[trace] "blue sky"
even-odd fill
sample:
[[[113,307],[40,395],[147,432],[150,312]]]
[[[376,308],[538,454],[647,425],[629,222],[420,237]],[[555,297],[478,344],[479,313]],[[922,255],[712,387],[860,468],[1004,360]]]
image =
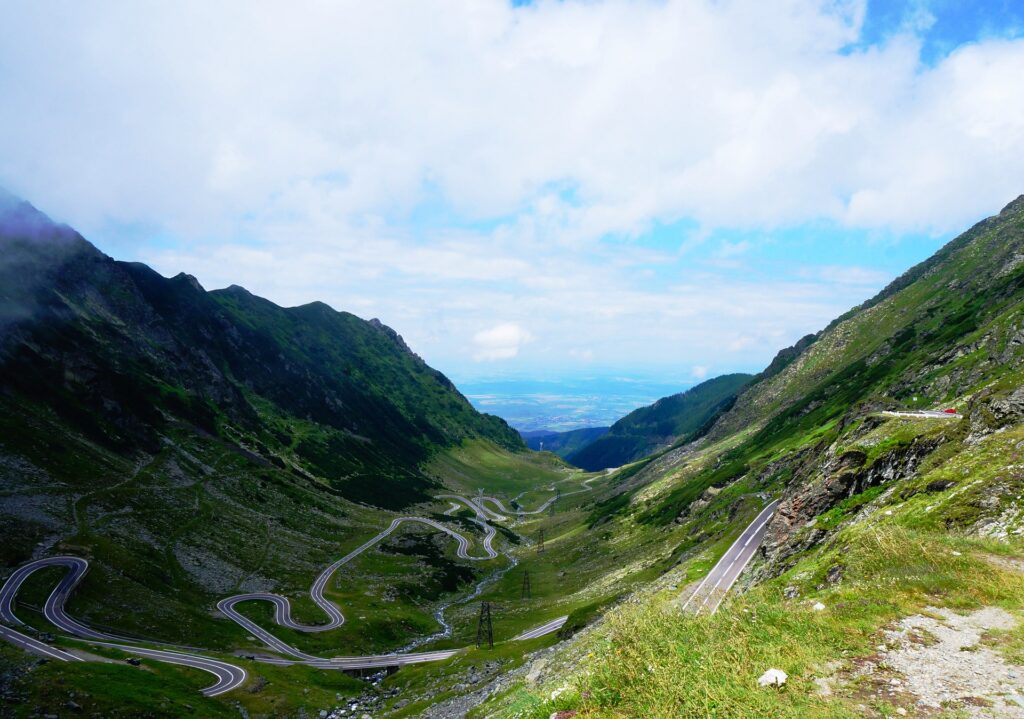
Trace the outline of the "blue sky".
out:
[[[369,3],[185,3],[164,7],[105,2],[5,4],[0,12],[0,184],[73,226],[114,257],[147,262],[166,275],[189,271],[210,289],[237,283],[286,306],[318,300],[395,327],[426,360],[459,380],[619,377],[686,383],[729,371],[758,371],[783,347],[875,293],[895,276],[1024,191],[1024,4],[1018,2],[737,0],[393,1]]]

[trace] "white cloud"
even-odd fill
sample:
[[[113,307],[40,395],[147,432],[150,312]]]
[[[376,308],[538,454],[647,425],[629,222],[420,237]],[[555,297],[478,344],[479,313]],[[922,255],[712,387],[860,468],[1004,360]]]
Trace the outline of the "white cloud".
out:
[[[702,366],[698,365],[691,368],[691,373],[693,377],[698,380],[702,380],[706,378],[710,369],[706,366]]]
[[[194,235],[232,231],[240,213],[314,229],[339,217],[368,221],[408,209],[434,192],[466,215],[483,217],[528,211],[539,232],[553,228],[562,241],[641,230],[654,220],[688,216],[710,225],[778,224],[825,216],[855,225],[950,230],[1018,195],[1024,162],[1024,40],[987,39],[961,48],[933,67],[921,66],[914,22],[879,48],[843,51],[858,36],[864,2],[705,0],[552,2],[514,9],[504,0],[381,2],[369,3],[181,3],[170,6],[112,3],[7,5],[0,18],[0,92],[6,108],[0,120],[0,179],[78,223],[143,221]],[[576,199],[568,203],[553,188],[571,188]]]
[[[751,367],[861,300],[887,278],[875,267],[821,267],[763,276],[744,274],[756,261],[756,241],[710,244],[720,228],[756,228],[766,238],[774,229],[821,219],[852,227],[947,232],[962,228],[1024,191],[1024,40],[982,39],[929,66],[921,63],[917,19],[880,46],[854,50],[866,4],[859,0],[567,0],[514,8],[505,0],[256,3],[191,1],[166,5],[131,3],[9,3],[0,9],[0,181],[112,250],[104,233],[112,227],[142,227],[143,245],[116,248],[169,274],[187,270],[211,288],[237,282],[284,305],[321,300],[393,324],[426,359],[445,366],[472,357],[537,363],[579,361]],[[694,224],[675,246],[654,250],[635,241],[650,229],[682,219]],[[698,259],[718,247],[718,266]],[[601,241],[609,232],[623,235],[623,242]]]
[[[514,323],[502,323],[478,332],[473,337],[473,343],[476,348],[472,357],[477,361],[493,361],[513,358],[518,355],[521,347],[532,339],[531,333]]]

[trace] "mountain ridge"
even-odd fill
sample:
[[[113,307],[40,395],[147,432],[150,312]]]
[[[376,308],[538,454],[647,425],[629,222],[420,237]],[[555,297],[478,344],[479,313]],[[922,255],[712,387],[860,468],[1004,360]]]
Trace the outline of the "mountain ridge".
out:
[[[595,471],[624,465],[643,458],[673,443],[695,438],[706,425],[729,407],[737,392],[751,380],[751,374],[735,373],[710,379],[679,393],[662,398],[647,406],[638,408],[613,424],[605,434],[565,457],[569,462],[589,471]]]
[[[156,437],[171,415],[216,435],[225,423],[256,434],[268,460],[288,453],[363,501],[374,501],[378,473],[407,480],[411,489],[392,482],[393,496],[381,493],[387,503],[422,500],[430,479],[417,471],[434,447],[451,446],[479,436],[514,452],[525,448],[517,434],[501,419],[478,413],[445,375],[426,365],[392,329],[316,302],[285,309],[238,286],[206,292],[194,277],[183,273],[167,279],[143,264],[112,261],[70,228],[54,224],[27,203],[17,204],[0,218],[0,241],[6,259],[1,270],[5,288],[0,312],[7,329],[0,344],[5,392],[19,394],[68,412],[67,419],[87,430],[93,438],[130,451],[136,448],[156,449]],[[278,421],[311,420],[331,429],[319,444],[275,436],[254,405],[253,395],[271,400]]]
[[[612,551],[628,535],[662,532],[676,542],[677,563],[630,602],[608,611],[604,622],[528,669],[545,675],[535,683],[513,687],[481,709],[482,716],[539,719],[560,711],[595,717],[700,715],[710,704],[731,716],[838,717],[908,715],[921,709],[921,681],[943,687],[946,708],[998,706],[1003,694],[901,669],[897,685],[890,660],[903,650],[892,628],[938,612],[953,617],[975,610],[1023,612],[1024,480],[1019,461],[1024,443],[1024,195],[972,227],[874,296],[780,354],[698,441],[682,444],[611,474],[610,488],[597,497],[585,525],[597,537],[592,552]],[[741,590],[712,615],[682,611],[724,551],[766,507],[775,507],[760,547],[736,584]],[[997,651],[1018,671],[1020,658],[1006,650],[1020,640],[1020,623],[996,640],[955,647],[935,661],[955,661],[969,650]],[[789,674],[785,689],[758,686],[758,678],[775,666]],[[719,599],[727,584],[706,589]]]

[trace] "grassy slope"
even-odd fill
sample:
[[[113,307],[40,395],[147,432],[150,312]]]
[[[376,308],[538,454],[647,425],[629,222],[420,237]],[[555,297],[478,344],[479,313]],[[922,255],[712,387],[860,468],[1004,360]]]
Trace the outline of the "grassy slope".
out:
[[[3,412],[3,442],[18,442],[17,464],[8,461],[3,468],[5,506],[21,518],[4,529],[11,541],[4,550],[19,558],[38,541],[91,560],[91,570],[70,600],[69,612],[87,622],[138,637],[188,644],[216,651],[265,652],[237,626],[211,614],[215,600],[238,591],[267,588],[292,598],[298,619],[321,622],[322,615],[307,599],[308,586],[321,568],[382,529],[397,515],[348,502],[312,480],[298,481],[293,473],[258,463],[226,444],[217,444],[183,429],[170,435],[166,449],[140,467],[69,432],[57,430],[45,412],[33,418],[36,426],[20,424]],[[343,609],[350,621],[335,631],[310,635],[291,632],[272,625],[268,606],[254,603],[241,608],[291,644],[322,654],[385,652],[438,628],[432,614],[439,602],[464,595],[475,582],[506,562],[502,560],[481,564],[456,559],[452,542],[412,526],[342,569],[326,591]],[[256,716],[274,715],[269,706],[293,712],[300,705],[312,710],[335,704],[334,693],[353,694],[366,688],[337,673],[278,669],[243,661],[255,677],[246,690],[212,701],[192,693],[207,680],[200,674],[153,665],[154,675],[117,665],[47,666],[45,671],[32,670],[26,691],[43,707],[60,710],[62,693],[49,684],[90,695],[89,707],[119,706],[125,696],[136,695],[124,707],[139,707],[166,680],[163,696],[174,706],[186,695],[199,716],[219,716],[232,702],[240,701]],[[516,454],[478,440],[452,452],[452,489],[530,489],[572,476],[552,455]],[[20,596],[19,615],[42,631],[52,630],[37,612],[61,573],[49,569],[31,577]],[[429,471],[443,481],[445,460],[438,456]],[[448,507],[445,501],[415,510],[427,515]],[[309,687],[323,685],[326,692],[304,695],[300,690],[307,681]],[[456,645],[465,645],[471,629],[460,625]],[[459,529],[479,540],[481,531],[470,522]]]
[[[990,602],[1021,610],[1020,577],[991,567],[984,557],[993,552],[1024,553],[1019,462],[1024,413],[1014,392],[1024,380],[1021,354],[1024,198],[978,226],[864,306],[835,322],[781,371],[754,384],[700,445],[665,452],[640,467],[591,512],[591,525],[640,532],[646,526],[682,538],[677,548],[684,564],[672,573],[679,584],[700,577],[767,496],[783,495],[780,517],[769,532],[768,561],[759,560],[752,576],[770,580],[712,619],[691,619],[663,613],[661,596],[640,607],[616,612],[591,649],[590,676],[570,682],[576,689],[553,703],[546,699],[553,685],[518,689],[480,714],[546,716],[557,708],[573,707],[595,716],[844,716],[854,711],[848,697],[824,700],[806,690],[824,660],[842,660],[873,645],[881,625],[929,603],[960,607]],[[967,416],[961,421],[883,419],[876,410],[956,402]],[[795,604],[781,605],[781,587],[789,583],[844,609],[824,619]],[[758,691],[753,680],[773,662],[793,671],[798,680],[780,697]],[[840,586],[818,589],[827,568],[843,563],[846,578]],[[887,596],[873,603],[869,588],[886,586]],[[569,667],[554,683],[563,685],[573,673]],[[952,547],[965,557],[950,564]]]
[[[663,588],[642,601],[613,612],[606,623],[572,650],[573,661],[541,687],[519,685],[479,712],[482,717],[546,717],[556,710],[577,709],[586,717],[648,716],[655,717],[803,717],[892,716],[894,708],[873,695],[866,679],[828,697],[820,695],[815,679],[849,676],[862,659],[877,658],[875,647],[882,641],[881,629],[900,617],[936,606],[964,611],[984,606],[1002,606],[1024,619],[1024,575],[997,559],[1024,555],[1024,518],[1014,502],[1024,490],[1024,480],[1017,470],[1024,429],[1020,424],[946,457],[937,456],[916,475],[889,484],[881,494],[847,503],[837,515],[821,519],[839,527],[825,543],[807,552],[788,571],[730,599],[717,615],[696,617],[678,612],[679,592]],[[756,679],[769,667],[781,668],[791,676],[784,692],[758,689]],[[871,439],[901,441],[913,431],[902,420],[885,424]],[[671,575],[681,584],[704,570],[685,565]],[[935,482],[970,476],[970,482],[938,491]],[[1010,515],[1010,524],[979,537],[978,526],[991,528]],[[835,584],[826,578],[837,567],[843,577]],[[783,588],[798,594],[796,599],[783,599]],[[813,612],[811,604],[821,601],[827,609]],[[935,429],[919,424],[921,437]],[[549,698],[559,687],[566,687],[554,701]],[[954,706],[947,716],[958,716]]]
[[[132,481],[106,489],[101,485],[78,505],[84,519],[80,533],[60,545],[91,558],[94,567],[68,605],[72,614],[94,623],[145,636],[225,650],[263,651],[233,625],[207,614],[214,601],[225,594],[201,590],[177,559],[182,548],[202,548],[204,564],[220,574],[274,582],[273,588],[297,601],[296,615],[311,621],[320,617],[303,596],[317,569],[387,524],[387,515],[334,497],[326,503],[312,487],[298,498],[309,505],[289,511],[289,482],[274,482],[274,467],[246,476],[247,459],[227,450],[220,454],[178,438],[161,468],[148,466]],[[508,639],[555,616],[570,614],[574,628],[671,567],[673,539],[644,527],[624,532],[607,527],[600,540],[615,547],[611,552],[594,552],[595,535],[586,526],[594,499],[590,493],[563,496],[553,512],[509,524],[519,543],[501,537],[499,545],[518,559],[520,565],[480,596],[494,603],[497,649],[472,652],[451,662],[403,670],[385,682],[383,689],[400,688],[404,698],[420,696],[432,687],[434,696],[405,706],[397,715],[410,715],[454,686],[456,676],[474,662],[501,661],[512,667],[529,651],[558,641],[555,636],[516,644]],[[307,650],[327,653],[387,650],[404,642],[404,632],[422,635],[437,628],[430,614],[440,601],[464,596],[470,587],[463,574],[453,586],[443,586],[446,570],[460,567],[479,579],[508,564],[504,559],[482,564],[456,560],[451,542],[435,542],[435,535],[411,529],[339,572],[327,593],[342,605],[350,621],[337,631],[310,636],[273,628],[279,636]],[[528,509],[548,497],[553,483],[568,494],[589,476],[566,467],[548,454],[518,455],[476,441],[435,458],[428,470],[457,490],[485,487],[509,501],[525,489],[542,488],[520,498]],[[90,664],[70,671],[55,667],[31,675],[26,689],[42,707],[59,708],[60,692],[48,687],[55,675],[69,691],[87,692],[95,707],[115,706],[125,694],[138,696],[125,706],[136,706],[161,685],[131,668]],[[240,700],[254,716],[266,716],[270,705],[282,711],[331,705],[325,693],[300,695],[296,682],[311,682],[347,696],[356,690],[308,670],[287,671],[244,662],[254,675],[258,693],[237,692],[218,700],[190,700],[198,716],[217,716],[225,704]],[[290,528],[287,533],[274,524],[269,535],[251,531],[253,519],[241,507],[236,493],[249,491],[247,478]],[[432,646],[464,646],[474,641],[477,602],[453,606],[447,614],[456,628],[453,637]],[[31,608],[40,605],[58,575],[56,571],[37,574],[27,585],[20,614],[44,631],[48,627]],[[185,699],[204,680],[196,675],[153,666],[157,678],[171,682],[163,694],[173,703]],[[150,522],[180,523],[177,546],[147,546],[159,529]],[[593,496],[605,496],[620,479],[602,475],[595,480]],[[269,608],[254,604],[242,610],[270,628]],[[521,596],[522,571],[531,572],[532,597],[524,601]],[[114,509],[127,504],[136,508],[114,537],[105,536],[126,519]],[[538,553],[532,543],[541,527],[546,533],[546,552]],[[168,589],[150,586],[152,574],[164,570]],[[192,463],[216,469],[187,481]],[[438,502],[421,513],[440,513],[448,502]],[[208,508],[197,516],[189,498]],[[21,487],[16,494],[30,497],[30,487]],[[410,537],[422,537],[409,553]],[[471,523],[460,528],[480,536]],[[81,448],[56,452],[66,457]],[[181,504],[183,517],[173,514]]]

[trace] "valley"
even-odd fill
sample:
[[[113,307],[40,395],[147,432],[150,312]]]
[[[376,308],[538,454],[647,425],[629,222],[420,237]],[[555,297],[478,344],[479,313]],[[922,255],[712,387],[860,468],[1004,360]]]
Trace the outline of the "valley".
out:
[[[0,719],[1024,719],[1024,21],[1024,0],[417,0],[413,2],[92,2],[0,2]]]
[[[389,328],[317,305],[282,309],[239,288],[207,292],[186,276],[169,278],[112,260],[26,204],[0,237],[34,272],[6,265],[6,328],[0,348],[0,467],[5,584],[0,592],[5,700],[17,718],[70,711],[95,715],[484,717],[751,716],[891,716],[897,707],[929,716],[915,694],[892,690],[918,680],[889,674],[878,647],[904,617],[995,608],[1024,618],[1022,475],[1024,350],[1024,201],[1020,198],[822,330],[787,348],[758,375],[726,375],[633,412],[592,442],[598,466],[589,472],[550,452],[531,451],[503,420],[478,413],[444,376],[429,367]],[[784,691],[756,685],[769,668],[789,676]],[[950,718],[974,700],[964,688],[944,710]],[[1004,643],[1017,648],[1019,630],[1010,628]]]

